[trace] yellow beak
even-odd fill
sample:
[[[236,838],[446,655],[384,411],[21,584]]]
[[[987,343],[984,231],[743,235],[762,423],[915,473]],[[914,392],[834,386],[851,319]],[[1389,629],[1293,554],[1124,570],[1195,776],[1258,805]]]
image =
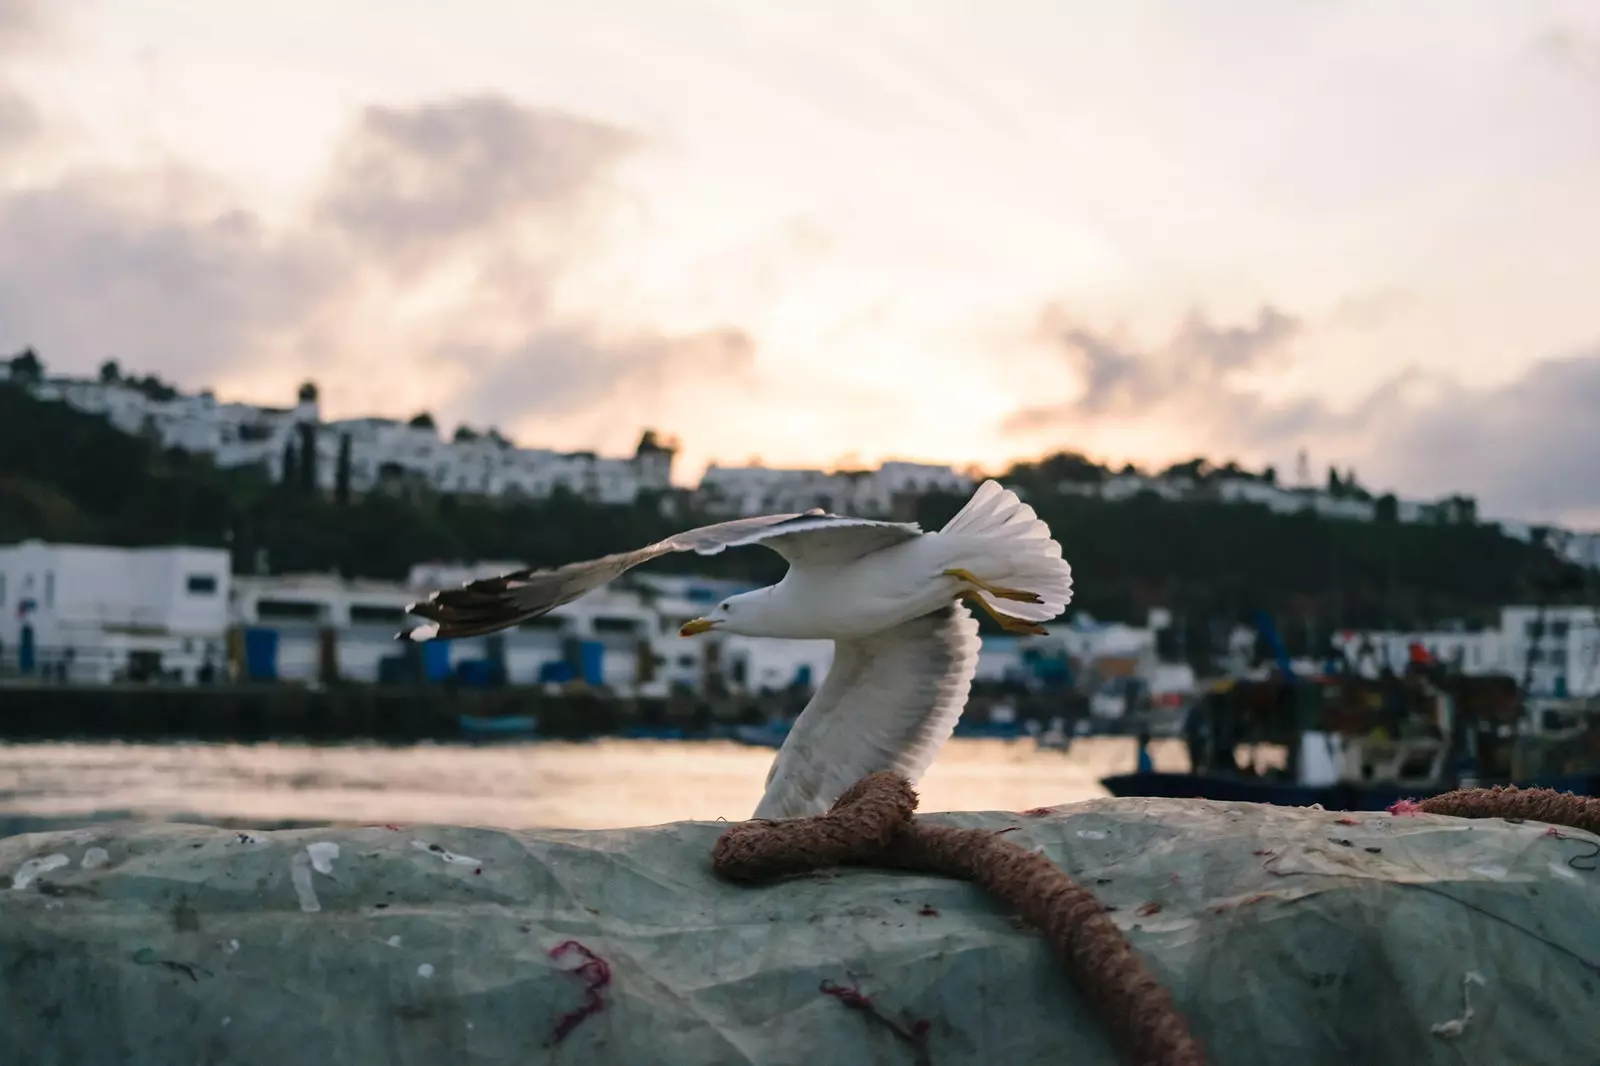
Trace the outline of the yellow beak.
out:
[[[704,618],[695,618],[683,624],[679,631],[680,637],[689,637],[711,631],[717,625],[714,621]]]

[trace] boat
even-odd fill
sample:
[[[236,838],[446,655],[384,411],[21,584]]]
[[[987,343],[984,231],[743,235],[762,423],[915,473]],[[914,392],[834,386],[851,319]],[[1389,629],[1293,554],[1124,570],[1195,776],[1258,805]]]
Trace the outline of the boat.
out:
[[[537,718],[531,715],[518,715],[478,716],[466,714],[458,714],[459,729],[465,738],[473,740],[526,739],[537,735]]]
[[[1429,796],[1461,787],[1504,785],[1548,788],[1594,796],[1600,783],[1600,720],[1553,735],[1536,729],[1515,680],[1506,675],[1466,676],[1423,667],[1373,680],[1347,674],[1218,681],[1195,705],[1184,730],[1192,766],[1188,772],[1147,771],[1110,775],[1100,782],[1114,797],[1196,798],[1356,811],[1383,810],[1402,800]],[[1242,747],[1254,753],[1267,744],[1285,753],[1284,765],[1265,768],[1239,764],[1237,753]]]

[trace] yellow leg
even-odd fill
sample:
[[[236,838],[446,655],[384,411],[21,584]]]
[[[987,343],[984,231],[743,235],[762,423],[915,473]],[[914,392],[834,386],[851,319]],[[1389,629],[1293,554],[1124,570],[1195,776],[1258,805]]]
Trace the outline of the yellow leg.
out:
[[[962,596],[976,604],[996,621],[1005,632],[1017,635],[1043,635],[1048,632],[1043,626],[1030,621],[1005,614],[997,610],[975,591],[968,591]]]
[[[962,581],[1001,599],[1035,604],[1042,603],[1042,598],[1035,593],[993,585],[983,581],[966,569],[945,569],[944,574]]]

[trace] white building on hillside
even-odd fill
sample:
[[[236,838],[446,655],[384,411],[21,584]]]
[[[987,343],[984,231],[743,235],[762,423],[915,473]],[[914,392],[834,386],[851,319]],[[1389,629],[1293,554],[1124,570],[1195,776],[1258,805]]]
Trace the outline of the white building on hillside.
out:
[[[644,494],[670,491],[676,444],[646,431],[632,456],[614,457],[520,447],[497,435],[458,434],[458,439],[443,440],[434,425],[371,417],[322,423],[315,387],[303,386],[295,405],[286,409],[220,402],[209,392],[158,398],[136,381],[50,378],[33,389],[39,399],[64,402],[81,411],[102,416],[124,433],[149,436],[164,446],[210,456],[220,468],[261,466],[276,480],[301,477],[308,438],[314,455],[312,478],[322,491],[335,490],[342,448],[348,439],[351,492],[361,494],[386,485],[413,485],[441,492],[544,498],[561,489],[594,502],[627,504]]]
[[[194,681],[208,662],[220,674],[223,667],[231,580],[228,553],[222,549],[175,547],[133,549],[32,542],[0,547],[0,669],[85,682],[166,678],[175,674],[183,680]]]
[[[962,494],[972,491],[972,479],[945,466],[891,460],[874,470],[828,472],[812,469],[783,469],[758,466],[731,467],[712,464],[705,470],[696,493],[697,501],[709,513],[726,517],[775,513],[802,512],[816,507],[835,513],[868,516],[890,515],[899,499],[937,492]]]

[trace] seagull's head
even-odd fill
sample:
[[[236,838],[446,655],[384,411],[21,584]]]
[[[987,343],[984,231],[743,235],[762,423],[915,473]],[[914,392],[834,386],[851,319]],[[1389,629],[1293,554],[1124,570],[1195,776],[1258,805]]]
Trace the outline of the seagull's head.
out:
[[[721,602],[705,616],[688,621],[679,628],[680,637],[689,637],[713,631],[750,636],[771,636],[768,614],[768,588],[729,597]]]

